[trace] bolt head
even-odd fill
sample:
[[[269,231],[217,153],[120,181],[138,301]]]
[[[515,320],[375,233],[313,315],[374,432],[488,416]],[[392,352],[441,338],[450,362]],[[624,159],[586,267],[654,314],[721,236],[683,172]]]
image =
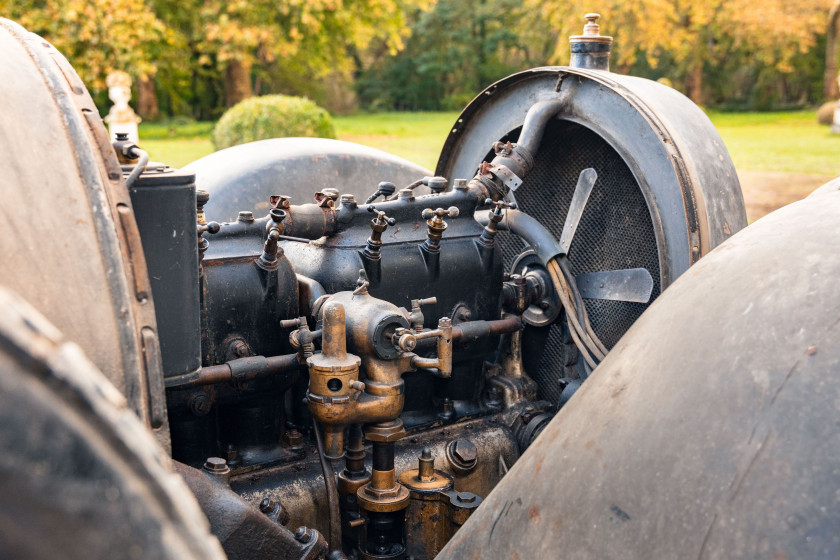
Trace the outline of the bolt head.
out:
[[[295,531],[294,536],[297,541],[305,544],[309,542],[311,538],[312,534],[310,530],[306,526],[301,526]]]
[[[477,460],[477,451],[475,446],[470,440],[456,440],[453,445],[452,453],[454,458],[463,463],[465,466],[474,464]]]
[[[268,513],[272,511],[274,507],[274,502],[269,498],[264,498],[260,504],[259,509],[264,513]]]
[[[230,470],[227,464],[226,460],[220,457],[210,457],[204,462],[203,469],[208,472],[214,474],[225,474]]]

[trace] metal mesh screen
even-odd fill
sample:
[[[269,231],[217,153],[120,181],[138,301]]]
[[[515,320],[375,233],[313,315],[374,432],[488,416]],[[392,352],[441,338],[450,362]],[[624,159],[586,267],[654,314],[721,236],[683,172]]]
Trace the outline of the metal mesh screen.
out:
[[[536,218],[559,239],[568,209],[580,172],[589,166],[596,170],[598,177],[569,251],[569,260],[574,274],[639,267],[648,269],[654,279],[653,300],[660,292],[659,256],[650,214],[643,196],[630,170],[615,150],[596,133],[582,126],[566,121],[553,121],[547,128],[539,151],[535,158],[535,166],[514,195],[520,209]],[[538,384],[540,397],[554,403],[558,403],[560,391],[559,380],[565,376],[564,364],[573,363],[576,357],[567,354],[577,351],[563,342],[563,325],[552,325],[538,370],[529,372]],[[596,300],[584,300],[594,330],[608,348],[612,347],[646,308],[650,304]],[[523,242],[512,234],[500,233],[499,242],[508,268],[523,249]],[[514,141],[518,135],[518,129],[508,137]]]

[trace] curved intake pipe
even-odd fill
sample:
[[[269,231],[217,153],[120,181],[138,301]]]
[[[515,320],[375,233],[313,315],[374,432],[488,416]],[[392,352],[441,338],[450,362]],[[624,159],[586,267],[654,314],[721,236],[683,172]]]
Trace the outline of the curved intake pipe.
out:
[[[477,173],[470,183],[470,188],[478,188],[486,197],[496,201],[504,199],[509,190],[516,190],[521,184],[524,178],[534,166],[534,157],[542,140],[547,124],[558,115],[565,105],[565,101],[559,97],[540,101],[531,106],[526,115],[517,144],[509,143],[505,144],[498,142],[494,144],[495,156],[491,162],[482,162]]]

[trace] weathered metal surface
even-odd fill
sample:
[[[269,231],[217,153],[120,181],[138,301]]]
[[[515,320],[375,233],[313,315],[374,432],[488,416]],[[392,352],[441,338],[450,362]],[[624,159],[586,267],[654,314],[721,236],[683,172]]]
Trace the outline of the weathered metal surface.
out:
[[[585,126],[604,138],[629,167],[647,203],[653,222],[660,258],[661,283],[664,288],[701,256],[747,224],[744,205],[735,169],[719,135],[703,112],[678,92],[652,81],[600,71],[565,67],[545,67],[518,73],[491,85],[462,112],[446,140],[435,173],[453,178],[472,177],[478,163],[488,154],[487,139],[505,139],[519,129],[528,110],[539,100],[558,99],[566,103],[558,118]],[[540,185],[526,182],[517,194],[525,189],[540,189]]]
[[[829,189],[766,216],[713,251],[669,288],[631,329],[444,550],[440,558],[547,558],[562,555],[575,558],[834,558],[840,550],[840,497],[840,432],[836,429],[840,374],[840,295],[835,286],[840,270],[835,244],[840,234],[840,192]]]
[[[194,175],[162,166],[149,167],[134,181],[129,190],[147,264],[160,336],[163,369],[166,377],[195,373],[201,365],[201,338],[198,247],[196,236],[196,201]]]
[[[454,477],[456,491],[473,493],[481,497],[487,496],[505,472],[500,465],[513,465],[519,457],[519,450],[514,433],[505,426],[501,416],[496,416],[411,433],[396,444],[395,465],[397,474],[417,467],[417,458],[424,447],[430,448],[434,457],[434,468]],[[283,505],[290,515],[289,527],[304,525],[327,535],[329,525],[326,493],[318,457],[309,446],[304,460],[291,464],[233,476],[231,488],[252,504],[257,505],[267,497]],[[467,439],[475,445],[477,455],[476,468],[466,473],[455,473],[446,457],[446,448],[453,440]],[[370,447],[367,449],[367,468],[371,467]]]
[[[126,397],[132,409],[147,422],[156,396],[154,387],[150,389],[147,369],[153,372],[160,370],[154,310],[142,246],[120,170],[106,131],[86,88],[66,60],[48,43],[8,20],[0,20],[0,49],[3,53],[3,63],[0,67],[0,104],[3,108],[3,124],[0,128],[0,162],[5,170],[0,176],[0,190],[3,196],[0,219],[4,234],[0,236],[1,284],[15,290],[81,346],[94,363]],[[162,443],[168,446],[168,429],[163,418],[156,421],[162,426],[156,433]],[[152,347],[143,353],[144,340]]]
[[[597,179],[597,174],[593,168],[588,168],[581,171],[565,220],[560,239],[558,243],[560,253],[567,255],[587,202]]]
[[[650,273],[645,269],[636,268],[614,271],[605,271],[579,275],[575,278],[582,297],[586,299],[603,299],[644,303],[649,301],[654,284]]]
[[[202,513],[183,481],[169,471],[169,459],[127,404],[125,399],[85,356],[77,345],[70,342],[37,311],[7,290],[0,288],[0,445],[0,558],[95,560],[119,558],[147,558],[212,560],[225,558],[217,541],[211,537]]]
[[[311,202],[315,192],[335,187],[344,192],[353,192],[360,201],[377,191],[379,182],[390,181],[400,188],[432,174],[429,170],[386,152],[344,141],[315,138],[283,138],[254,142],[225,149],[191,163],[183,169],[196,173],[196,186],[210,193],[214,204],[207,209],[208,220],[230,221],[235,219],[238,211],[250,211],[257,217],[268,213],[270,195],[289,195],[295,205]],[[418,195],[430,192],[425,186],[415,189]]]
[[[229,560],[273,560],[279,558],[294,560],[312,560],[323,557],[327,547],[323,536],[303,526],[294,533],[261,511],[256,504],[252,505],[230,490],[227,481],[229,469],[222,458],[210,458],[207,462],[204,469],[200,470],[175,462],[175,470],[184,480],[197,499],[209,521],[211,530],[221,543]]]

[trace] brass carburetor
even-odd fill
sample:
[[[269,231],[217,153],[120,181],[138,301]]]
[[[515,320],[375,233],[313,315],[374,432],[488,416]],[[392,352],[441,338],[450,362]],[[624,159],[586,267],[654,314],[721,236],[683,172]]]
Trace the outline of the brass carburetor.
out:
[[[334,462],[345,455],[344,431],[351,424],[364,425],[364,437],[373,444],[372,474],[349,479],[339,478],[341,496],[353,495],[362,515],[356,519],[363,529],[359,532],[359,549],[364,556],[368,550],[379,556],[392,547],[404,547],[405,510],[409,504],[409,490],[397,481],[394,463],[394,445],[406,434],[399,416],[403,409],[405,397],[404,373],[423,368],[438,376],[449,377],[452,371],[452,324],[449,318],[439,318],[437,329],[423,330],[416,326],[418,309],[408,311],[369,295],[363,272],[354,292],[340,292],[329,297],[321,306],[322,332],[322,352],[307,359],[310,378],[307,399],[308,409],[324,433],[324,456]],[[412,352],[420,340],[436,339],[437,358],[423,358]],[[348,343],[359,355],[347,353]],[[358,444],[352,441],[350,452],[354,452]],[[365,378],[360,381],[360,366]]]

